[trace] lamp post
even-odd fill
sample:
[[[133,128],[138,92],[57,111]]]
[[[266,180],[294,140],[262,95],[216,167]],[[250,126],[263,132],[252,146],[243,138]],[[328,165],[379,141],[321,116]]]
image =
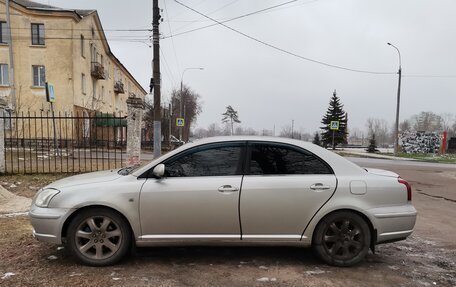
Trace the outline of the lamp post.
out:
[[[180,88],[180,117],[184,119],[184,124],[186,124],[185,117],[185,108],[183,98],[183,79],[186,71],[191,70],[204,70],[204,68],[200,67],[190,67],[184,69],[181,77]],[[183,127],[180,127],[179,132],[179,140],[182,140],[183,134]]]
[[[390,43],[386,43],[396,49],[398,53],[399,59],[398,80],[397,98],[396,117],[395,123],[394,138],[394,155],[397,156],[398,154],[398,146],[399,126],[399,120],[400,102],[401,82],[401,76],[402,72],[401,65],[401,55],[399,49],[394,45]]]

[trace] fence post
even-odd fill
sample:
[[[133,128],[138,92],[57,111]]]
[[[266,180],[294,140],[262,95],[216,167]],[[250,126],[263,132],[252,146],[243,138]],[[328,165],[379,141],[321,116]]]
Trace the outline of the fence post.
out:
[[[126,100],[127,106],[127,153],[126,160],[127,166],[137,165],[140,164],[141,142],[141,133],[143,112],[144,108],[144,104],[143,100],[132,95]]]
[[[6,172],[5,167],[5,118],[0,118],[0,173],[2,174]],[[0,99],[0,117],[4,117],[6,115],[5,111],[7,107],[7,103],[4,99]]]

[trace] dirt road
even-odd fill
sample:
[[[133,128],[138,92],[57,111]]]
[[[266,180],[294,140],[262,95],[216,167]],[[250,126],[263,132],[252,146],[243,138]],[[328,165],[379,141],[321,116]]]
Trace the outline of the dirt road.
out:
[[[405,241],[377,246],[377,254],[370,253],[365,261],[353,268],[337,268],[324,265],[314,258],[310,249],[283,247],[218,247],[150,248],[137,250],[136,254],[117,266],[102,268],[92,268],[76,264],[61,247],[40,243],[31,237],[31,227],[27,217],[0,218],[0,286],[7,286],[264,286],[456,286],[456,170],[437,167],[427,167],[407,166],[373,163],[362,163],[367,166],[393,170],[413,184],[413,202],[419,212],[415,233]],[[21,189],[17,193],[31,197],[34,192],[24,192],[26,186],[33,185],[33,181],[22,178]],[[9,186],[15,178],[7,178]]]

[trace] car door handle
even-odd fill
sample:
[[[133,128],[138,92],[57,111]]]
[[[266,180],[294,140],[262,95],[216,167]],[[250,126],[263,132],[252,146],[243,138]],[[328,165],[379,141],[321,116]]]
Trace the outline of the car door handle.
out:
[[[321,183],[317,183],[312,185],[311,184],[310,189],[317,191],[327,190],[330,189],[330,186],[324,185]]]
[[[238,188],[234,187],[230,185],[224,185],[218,188],[219,193],[220,192],[234,192],[238,191]]]

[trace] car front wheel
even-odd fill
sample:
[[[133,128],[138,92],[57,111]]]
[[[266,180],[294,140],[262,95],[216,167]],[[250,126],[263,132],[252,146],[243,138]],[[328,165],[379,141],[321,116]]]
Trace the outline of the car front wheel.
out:
[[[321,220],[317,226],[314,233],[312,246],[317,255],[328,264],[339,266],[351,266],[361,261],[366,255],[369,249],[371,237],[370,231],[368,226],[364,219],[355,213],[347,211],[341,211],[330,214]]]
[[[101,208],[85,209],[75,216],[75,217],[70,223],[68,229],[67,239],[69,250],[78,260],[87,265],[96,266],[103,266],[115,264],[127,254],[131,245],[131,234],[129,226],[125,219],[117,213],[112,210]]]

